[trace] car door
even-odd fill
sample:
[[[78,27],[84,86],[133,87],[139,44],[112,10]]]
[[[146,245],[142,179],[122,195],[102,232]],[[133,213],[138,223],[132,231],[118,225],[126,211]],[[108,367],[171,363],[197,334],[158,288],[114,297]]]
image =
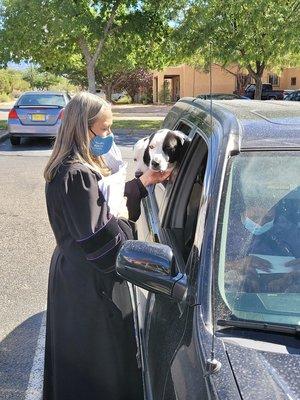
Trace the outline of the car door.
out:
[[[149,195],[142,201],[142,212],[138,222],[138,239],[143,241],[154,242],[159,242],[159,238],[158,234],[164,212],[164,204],[167,204],[171,193],[174,179],[176,175],[176,171],[173,172],[171,180],[168,185],[161,183],[148,188]],[[136,323],[137,325],[139,346],[138,359],[144,371],[147,371],[143,364],[146,357],[144,349],[146,349],[147,323],[146,321],[150,305],[151,293],[134,285],[133,290],[134,301],[136,309]],[[166,123],[164,127],[179,130],[185,134],[190,139],[193,137],[196,127],[192,124],[184,119],[178,121],[178,114],[176,114],[171,111],[168,115],[165,121]]]
[[[193,135],[191,130],[192,140],[186,155],[180,167],[172,181],[168,182],[163,195],[161,195],[161,189],[155,187],[148,197],[148,204],[149,208],[145,213],[153,213],[151,231],[147,240],[153,240],[170,246],[173,251],[178,271],[184,273],[190,270],[190,264],[194,258],[192,254],[194,250],[193,244],[205,173],[208,148],[204,137],[198,132]],[[161,295],[147,292],[147,295],[143,318],[139,322],[142,326],[142,332],[143,364],[146,396],[146,400],[177,399],[174,389],[168,378],[172,358],[181,340],[185,327],[189,306],[173,301]]]

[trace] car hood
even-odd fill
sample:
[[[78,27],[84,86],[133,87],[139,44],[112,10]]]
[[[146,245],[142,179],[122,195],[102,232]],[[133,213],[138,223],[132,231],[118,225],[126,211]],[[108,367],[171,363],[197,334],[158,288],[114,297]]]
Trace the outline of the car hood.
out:
[[[290,346],[258,340],[253,340],[238,338],[230,339],[224,341],[230,363],[242,396],[243,400],[300,400],[300,351],[299,340],[292,338]]]

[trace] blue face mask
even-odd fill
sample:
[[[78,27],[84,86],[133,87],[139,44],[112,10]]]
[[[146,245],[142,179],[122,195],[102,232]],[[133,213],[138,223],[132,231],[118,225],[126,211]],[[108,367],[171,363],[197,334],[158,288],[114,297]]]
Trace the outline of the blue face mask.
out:
[[[93,155],[97,157],[105,154],[109,152],[112,146],[114,141],[114,137],[113,133],[105,137],[100,137],[102,136],[96,135],[90,128],[91,132],[96,136],[90,141],[90,150]]]
[[[270,221],[263,225],[260,225],[251,220],[250,218],[246,217],[243,222],[244,227],[250,232],[254,235],[260,235],[265,233],[270,230],[273,226],[274,222],[274,220]]]

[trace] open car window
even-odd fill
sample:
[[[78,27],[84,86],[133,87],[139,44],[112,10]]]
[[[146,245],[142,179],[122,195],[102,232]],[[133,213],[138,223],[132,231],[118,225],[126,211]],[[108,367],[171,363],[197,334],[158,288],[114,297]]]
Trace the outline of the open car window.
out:
[[[181,155],[180,154],[180,159],[177,163],[172,173],[172,175],[169,179],[162,183],[155,185],[155,187],[153,191],[153,195],[156,201],[157,206],[159,210],[168,196],[176,179],[178,171],[180,167],[182,161],[189,146],[189,142],[187,141],[185,145]],[[174,130],[180,131],[181,132],[188,138],[189,133],[192,131],[192,127],[188,125],[184,125],[184,123],[179,123]],[[181,128],[183,129],[178,129]]]
[[[180,251],[184,261],[186,262],[188,258],[194,243],[199,211],[204,184],[204,180],[207,163],[208,148],[206,143],[200,135],[196,135],[182,165],[178,173],[177,180],[173,189],[171,198],[168,206],[169,214],[167,228],[173,235],[176,242],[176,246]]]
[[[300,177],[299,173],[300,163],[299,153],[295,152],[259,152],[243,153],[232,158],[227,172],[221,214],[219,220],[219,252],[217,284],[218,313],[220,319],[244,319],[262,322],[296,325],[300,325]]]
[[[178,121],[180,122],[176,125],[175,130],[177,130],[183,133],[188,137],[192,130],[192,127],[190,125],[183,121]]]

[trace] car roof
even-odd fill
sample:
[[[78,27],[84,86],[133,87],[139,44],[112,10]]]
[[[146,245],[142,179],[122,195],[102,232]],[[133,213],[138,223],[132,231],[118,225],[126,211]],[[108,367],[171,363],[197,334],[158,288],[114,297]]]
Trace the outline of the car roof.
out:
[[[55,95],[63,95],[67,93],[64,91],[26,91],[21,94],[22,97],[22,95],[33,94],[38,94]]]
[[[228,141],[230,133],[236,135],[240,150],[246,149],[275,148],[296,148],[300,149],[300,102],[274,101],[269,100],[265,101],[253,100],[249,101],[239,100],[212,100],[212,111],[213,117],[219,121],[223,127],[223,136],[228,136]],[[186,103],[202,113],[202,118],[208,120],[211,108],[210,102],[197,98],[182,98],[177,104],[181,102]]]

